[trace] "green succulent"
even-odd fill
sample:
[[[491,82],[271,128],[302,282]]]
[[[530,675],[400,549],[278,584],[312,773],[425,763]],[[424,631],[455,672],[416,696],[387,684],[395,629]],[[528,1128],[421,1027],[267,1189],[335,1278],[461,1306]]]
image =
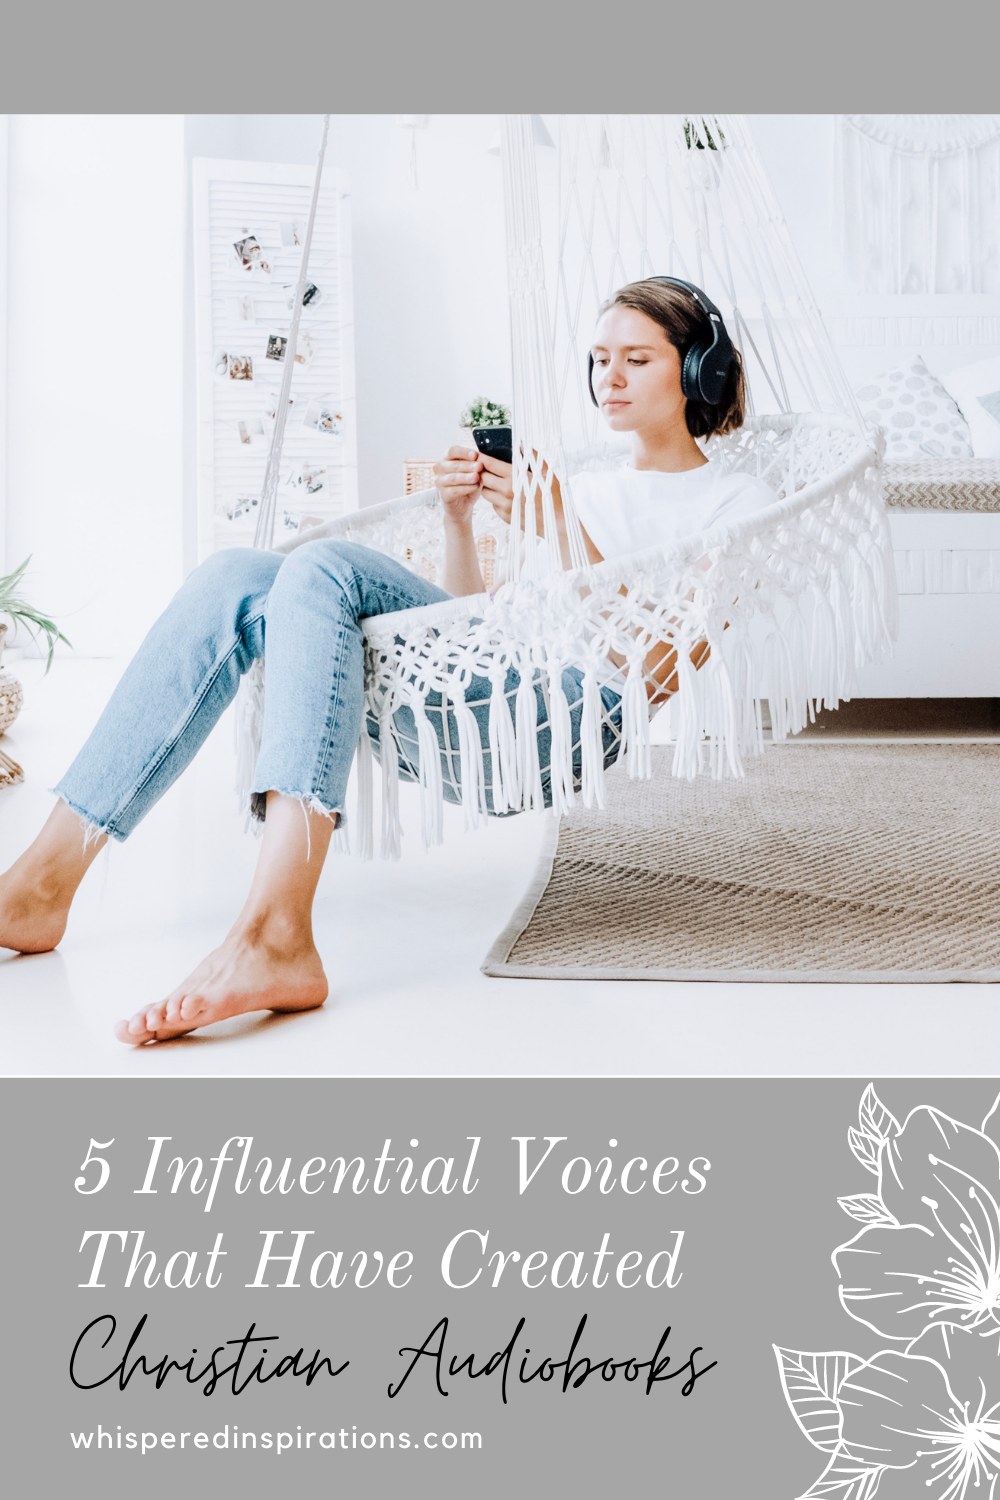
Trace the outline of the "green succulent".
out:
[[[44,615],[16,592],[31,559],[30,555],[14,571],[0,579],[0,616],[6,615],[18,626],[23,625],[35,639],[44,634],[48,644],[46,672],[51,668],[56,642],[61,641],[67,645],[72,645],[52,619]]]
[[[511,411],[505,404],[492,401],[484,397],[476,397],[460,415],[460,426],[464,428],[476,428],[509,426],[511,422]]]

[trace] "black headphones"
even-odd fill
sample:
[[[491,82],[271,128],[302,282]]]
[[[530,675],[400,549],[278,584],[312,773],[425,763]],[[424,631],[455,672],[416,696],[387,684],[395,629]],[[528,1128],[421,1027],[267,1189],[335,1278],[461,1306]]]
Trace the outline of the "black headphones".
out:
[[[733,346],[719,311],[704,292],[689,282],[671,276],[655,276],[644,279],[675,285],[689,292],[707,315],[712,331],[712,343],[695,342],[684,357],[681,375],[681,390],[688,399],[698,400],[714,406],[720,403],[728,374],[736,357]],[[588,385],[594,406],[600,405],[594,393],[592,380],[594,364],[593,353],[588,353]]]

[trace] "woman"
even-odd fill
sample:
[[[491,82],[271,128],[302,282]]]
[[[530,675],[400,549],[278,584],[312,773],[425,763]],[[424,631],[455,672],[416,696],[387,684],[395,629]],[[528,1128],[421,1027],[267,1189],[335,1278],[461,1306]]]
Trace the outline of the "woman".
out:
[[[510,466],[470,450],[455,447],[435,467],[446,536],[445,593],[375,550],[330,538],[306,543],[287,555],[237,548],[215,554],[192,573],[149,634],[56,792],[60,798],[35,842],[0,880],[0,946],[31,954],[51,950],[62,938],[74,892],[109,835],[122,840],[183,770],[236,692],[240,676],[267,649],[267,691],[262,744],[254,779],[254,811],[266,819],[259,859],[246,903],[227,937],[171,995],[117,1024],[118,1039],[136,1045],[169,1039],[212,1022],[253,1010],[298,1011],[321,1006],[329,989],[310,926],[313,899],[333,829],[340,817],[363,712],[362,618],[484,590],[470,519],[481,495],[508,521],[514,508]],[[695,439],[734,430],[744,421],[743,369],[710,302],[687,284],[654,277],[623,288],[601,312],[592,349],[592,393],[611,431],[632,434],[632,462],[613,473],[578,476],[572,488],[590,561],[696,534],[721,521],[734,521],[774,500],[773,491],[751,475],[728,474],[706,459]],[[614,761],[620,737],[620,677],[610,663],[602,691],[605,761]],[[691,379],[691,353],[712,345],[720,374],[715,403],[699,399]],[[647,658],[653,696],[666,697],[674,687],[674,655],[662,645]],[[413,719],[404,708],[396,715],[402,775],[415,775],[417,751]],[[476,679],[466,695],[477,716],[488,761],[488,683]],[[573,669],[562,680],[578,742],[583,673]],[[543,692],[536,688],[539,753],[545,791],[549,744]],[[441,729],[444,780],[454,798],[457,770]],[[558,488],[554,487],[564,564],[569,558]]]

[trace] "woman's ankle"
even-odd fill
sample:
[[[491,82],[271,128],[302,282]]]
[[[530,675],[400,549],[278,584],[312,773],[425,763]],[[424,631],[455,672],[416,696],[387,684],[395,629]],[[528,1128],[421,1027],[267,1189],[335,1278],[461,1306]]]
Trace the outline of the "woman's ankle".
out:
[[[69,909],[79,884],[76,872],[70,873],[56,861],[48,857],[35,855],[29,848],[0,878],[12,888],[28,897],[34,902],[47,908],[63,907]]]
[[[310,918],[297,913],[277,909],[243,912],[229,934],[231,940],[283,954],[297,954],[315,949]]]

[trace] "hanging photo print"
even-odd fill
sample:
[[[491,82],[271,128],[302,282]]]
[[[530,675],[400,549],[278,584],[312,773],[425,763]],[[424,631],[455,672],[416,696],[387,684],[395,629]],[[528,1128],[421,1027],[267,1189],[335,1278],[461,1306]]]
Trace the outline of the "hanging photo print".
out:
[[[217,378],[224,381],[253,381],[253,359],[249,353],[232,353],[225,351],[220,351],[215,355],[214,366],[214,372]]]
[[[272,263],[270,254],[266,253],[258,237],[251,233],[245,232],[233,242],[234,262],[237,274],[250,276],[256,279],[270,280],[272,272]]]
[[[323,292],[314,282],[308,282],[303,291],[302,300],[303,311],[315,311],[323,300]],[[294,309],[297,289],[297,284],[282,286],[286,308],[290,311]]]
[[[243,495],[221,502],[216,511],[217,519],[233,524],[245,522],[247,518],[252,516],[259,505],[260,495]]]
[[[295,364],[301,368],[305,368],[310,365],[317,351],[317,345],[311,335],[306,331],[300,330],[298,335],[294,360]]]
[[[300,249],[304,243],[305,233],[305,225],[303,221],[297,220],[293,221],[281,221],[278,226],[282,249]]]
[[[342,416],[335,406],[332,398],[324,398],[317,401],[311,401],[306,408],[303,420],[305,427],[327,435],[336,435],[341,431]]]
[[[227,299],[227,310],[230,323],[237,327],[256,324],[256,314],[253,299],[248,293]]]
[[[287,474],[283,482],[288,489],[299,494],[304,492],[310,496],[329,489],[329,473],[326,463],[303,460],[301,464],[293,465]]]
[[[262,420],[258,418],[245,417],[237,420],[235,424],[235,432],[239,446],[244,451],[255,451],[264,446],[265,434]]]
[[[274,428],[280,392],[273,390],[267,394],[262,415],[263,429],[267,434]],[[295,396],[289,396],[288,401],[289,411],[295,406]]]
[[[278,334],[270,334],[268,337],[265,358],[279,363],[284,361],[288,338]]]

